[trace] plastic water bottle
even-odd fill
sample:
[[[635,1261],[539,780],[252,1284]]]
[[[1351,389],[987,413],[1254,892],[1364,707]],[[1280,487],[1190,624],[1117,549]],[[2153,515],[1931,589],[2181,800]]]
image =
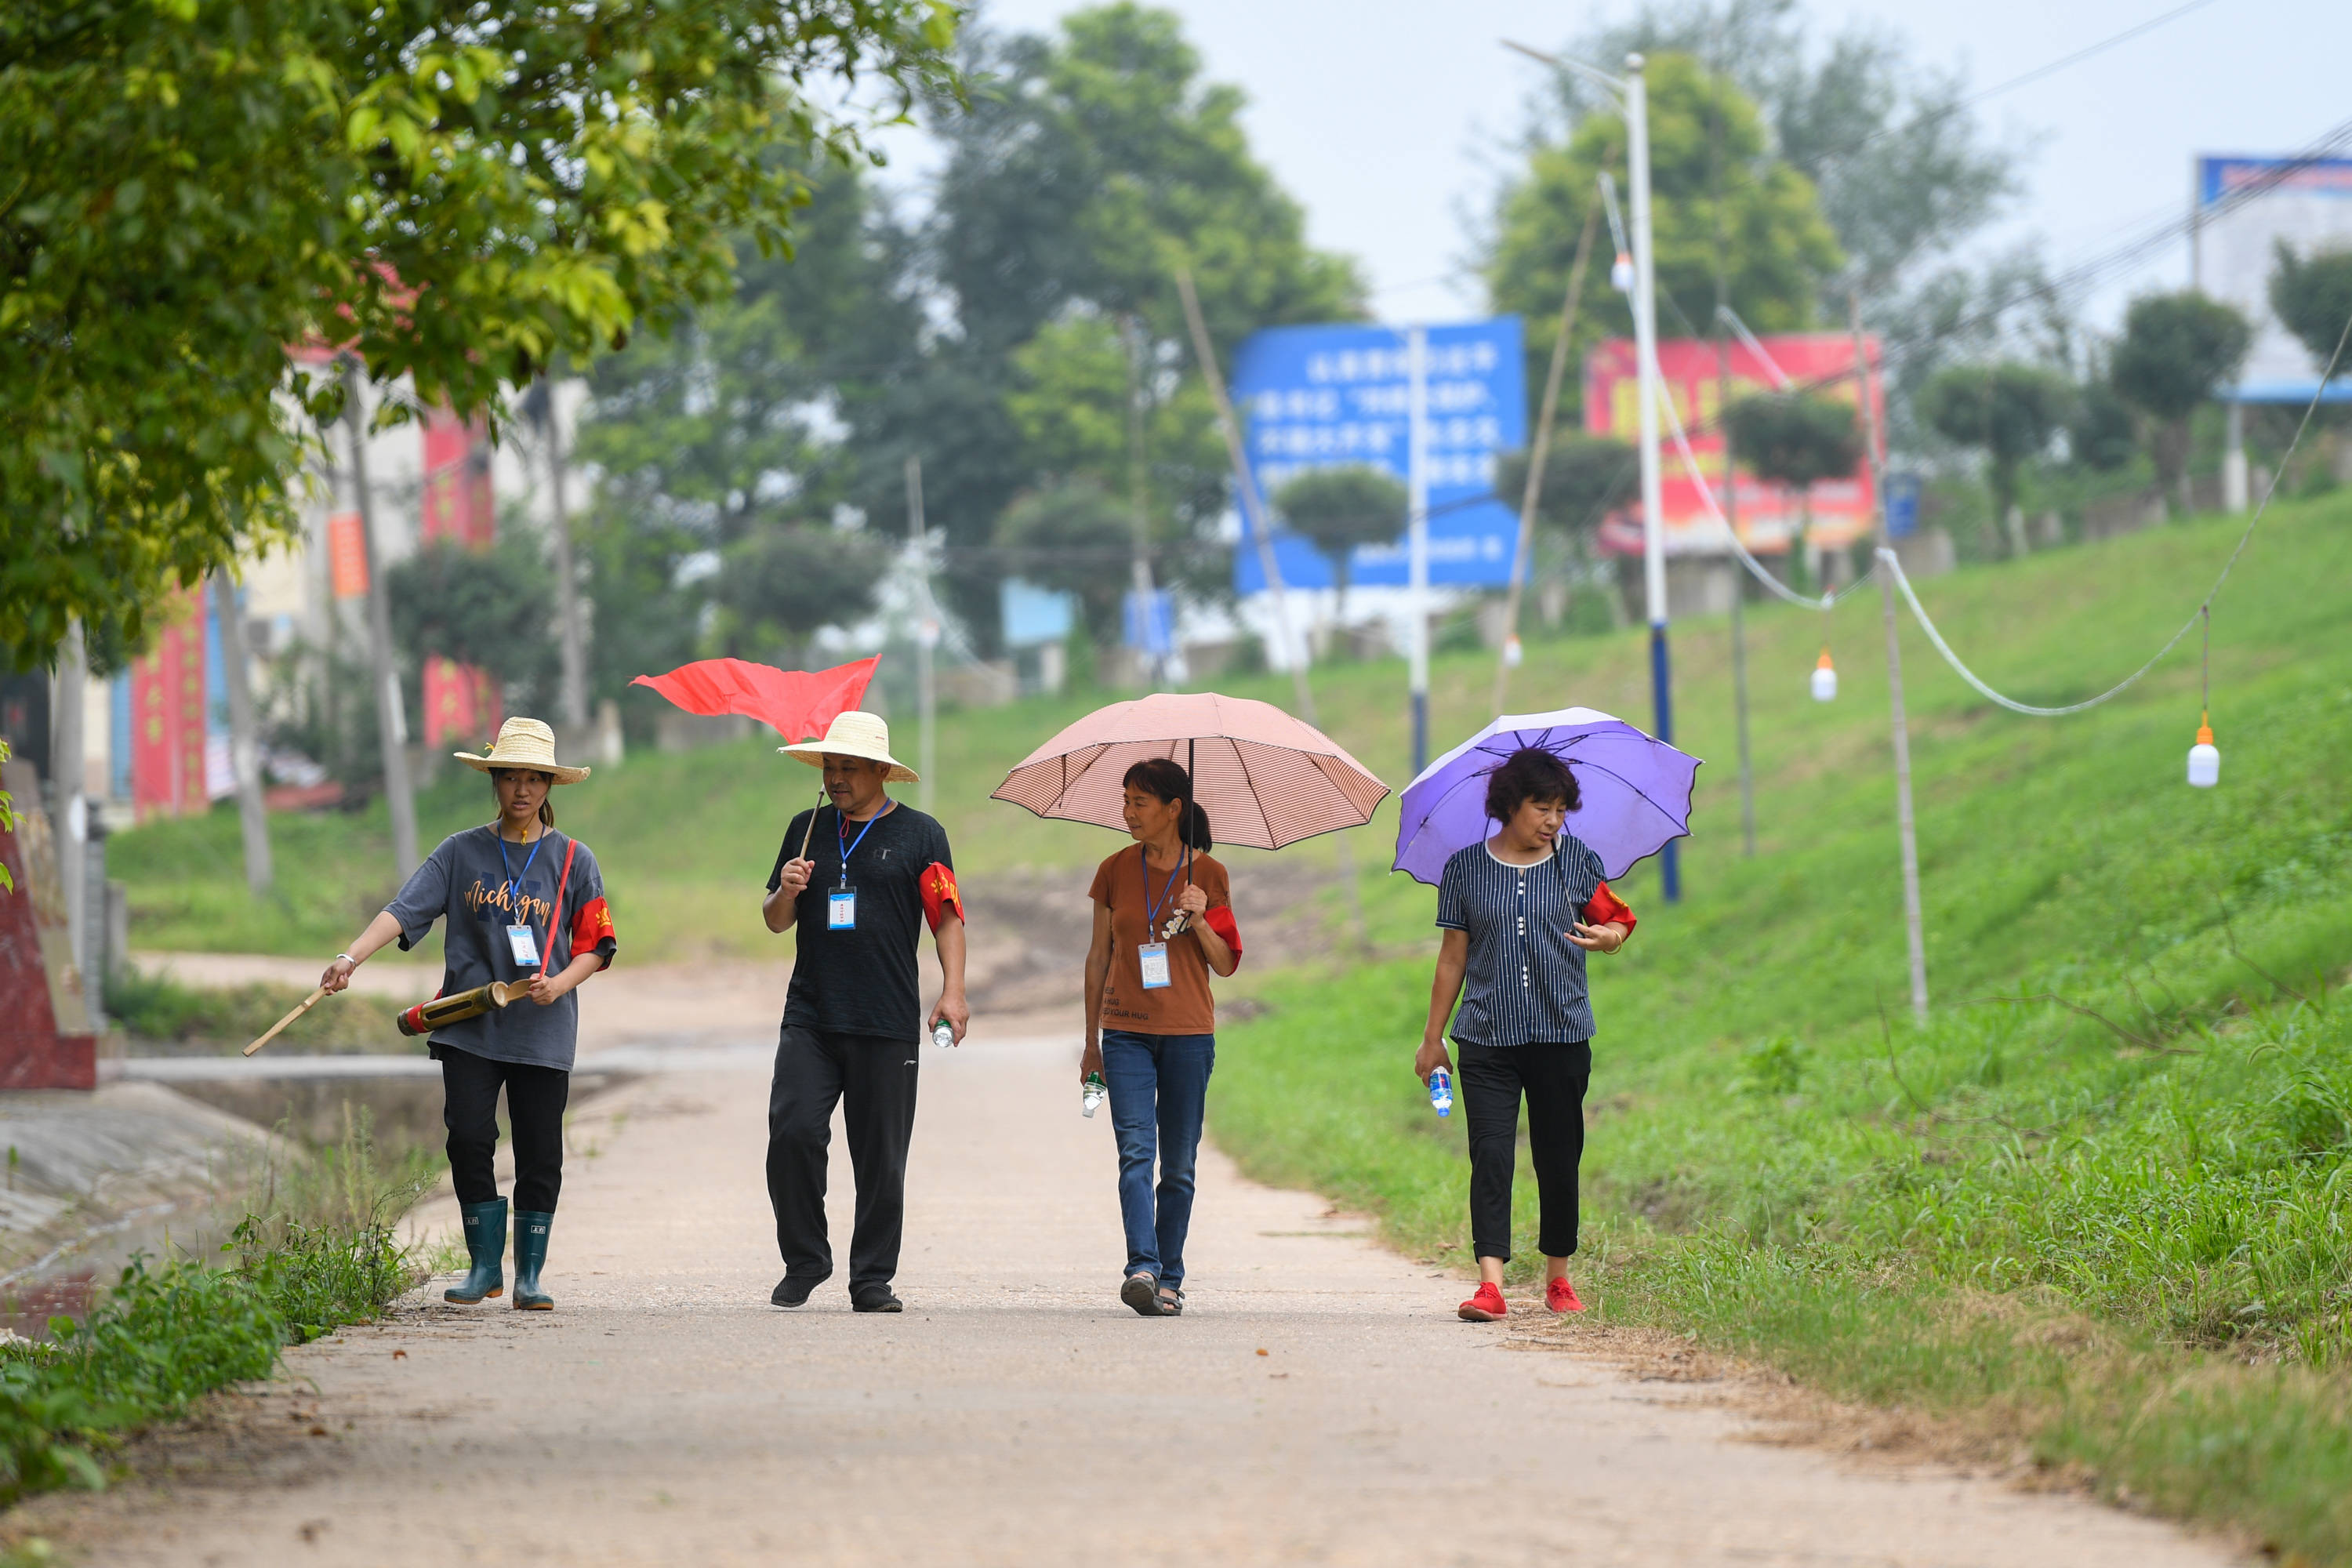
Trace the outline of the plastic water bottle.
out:
[[[931,1037],[933,1044],[939,1047],[944,1048],[955,1046],[956,1042],[953,1026],[948,1019],[940,1018],[935,1022]]]
[[[1437,1114],[1442,1118],[1449,1116],[1454,1103],[1449,1071],[1441,1067],[1433,1070],[1427,1081],[1430,1100]]]
[[[1104,1101],[1108,1093],[1107,1085],[1099,1071],[1087,1074],[1082,1086],[1082,1116],[1091,1119]]]

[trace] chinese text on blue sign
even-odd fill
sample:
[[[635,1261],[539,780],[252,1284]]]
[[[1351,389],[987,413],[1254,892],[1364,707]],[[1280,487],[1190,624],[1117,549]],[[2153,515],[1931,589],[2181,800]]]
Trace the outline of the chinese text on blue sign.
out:
[[[1320,325],[1268,329],[1251,335],[1235,355],[1233,390],[1246,423],[1250,465],[1265,499],[1299,474],[1318,468],[1369,465],[1409,482],[1409,360],[1402,329],[1361,325]],[[1517,527],[1515,510],[1493,493],[1496,458],[1526,446],[1526,420],[1520,320],[1506,317],[1427,328],[1427,472],[1431,582],[1434,584],[1494,585],[1508,582]],[[1329,565],[1308,541],[1282,531],[1277,521],[1274,544],[1286,586],[1320,588],[1334,584]],[[1360,547],[1349,563],[1354,586],[1405,585],[1409,572],[1402,539],[1390,544]],[[1235,587],[1244,595],[1263,590],[1265,578],[1244,516],[1244,535],[1235,557]]]

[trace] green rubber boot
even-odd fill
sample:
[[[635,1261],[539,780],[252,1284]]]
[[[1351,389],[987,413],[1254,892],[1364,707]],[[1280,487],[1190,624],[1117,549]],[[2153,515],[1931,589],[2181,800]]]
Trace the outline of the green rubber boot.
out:
[[[507,1200],[500,1198],[488,1203],[460,1205],[464,1234],[472,1266],[464,1279],[444,1292],[446,1301],[470,1305],[502,1293],[504,1283],[501,1266],[505,1251],[508,1213]]]
[[[517,1211],[514,1244],[516,1272],[514,1307],[523,1310],[551,1310],[555,1303],[541,1288],[541,1275],[546,1258],[553,1214]]]

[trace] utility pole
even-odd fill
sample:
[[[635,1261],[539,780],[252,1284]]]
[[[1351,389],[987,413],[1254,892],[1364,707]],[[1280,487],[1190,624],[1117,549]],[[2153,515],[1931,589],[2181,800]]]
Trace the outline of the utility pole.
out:
[[[83,855],[90,814],[85,798],[87,743],[85,723],[88,660],[84,626],[78,617],[69,621],[58,648],[51,695],[49,781],[52,839],[57,847],[67,914],[76,962],[88,968],[84,955],[89,942]],[[94,991],[89,997],[93,1009],[103,997]]]
[[[919,715],[918,805],[925,814],[931,812],[934,799],[936,692],[933,652],[940,638],[940,626],[930,584],[930,566],[923,500],[920,460],[910,454],[904,460],[908,534],[916,554],[920,589],[916,642]]]
[[[216,569],[212,576],[213,599],[218,626],[230,721],[232,769],[238,805],[247,879],[250,892],[257,896],[268,893],[273,882],[272,854],[267,822],[245,627],[233,581],[226,569]]]
[[[1413,777],[1418,777],[1428,763],[1427,722],[1429,658],[1427,446],[1428,442],[1427,328],[1417,325],[1407,330],[1408,385],[1409,597],[1409,678]]]
[[[1179,267],[1176,279],[1195,353],[1211,395],[1235,480],[1238,503],[1247,529],[1253,538],[1273,607],[1276,629],[1292,674],[1296,709],[1306,722],[1319,729],[1304,647],[1292,640],[1286,589],[1237,420],[1222,377],[1189,269]],[[1360,944],[1369,942],[1368,928],[1349,842],[1344,832],[1333,836],[1338,868],[1349,900],[1353,934]]]
[[[1891,731],[1897,786],[1898,829],[1908,952],[1910,993],[1915,1022],[1926,1024],[1929,1005],[1924,945],[1918,866],[1906,710],[1902,679],[1894,575],[1884,559],[1874,563],[1881,587],[1890,686]],[[1882,552],[1892,549],[1885,521],[1884,468],[1880,454],[1876,413],[1856,291],[1849,291],[1850,320],[1866,455],[1873,479],[1878,546]]]
[[[551,531],[557,590],[562,659],[560,709],[562,722],[577,734],[588,723],[586,649],[567,503],[567,462],[561,415],[553,381],[543,374],[528,402],[542,431],[550,476],[552,513]]]
[[[1517,661],[1521,604],[1533,551],[1535,522],[1564,370],[1580,300],[1581,290],[1599,218],[1599,207],[1589,209],[1570,274],[1545,385],[1522,498],[1518,531],[1507,603],[1503,647],[1499,649],[1493,702],[1495,716],[1500,719],[1505,710],[1509,675]]]
[[[1147,467],[1145,442],[1145,390],[1141,362],[1144,339],[1140,321],[1131,313],[1121,322],[1128,353],[1129,479],[1132,542],[1131,588],[1139,607],[1140,627],[1149,633],[1155,585],[1150,553]],[[1163,661],[1149,647],[1139,649],[1149,664],[1155,690],[1162,683]]]
[[[1710,186],[1716,302],[1714,327],[1718,391],[1717,418],[1723,451],[1722,513],[1735,552],[1741,547],[1737,533],[1738,509],[1735,444],[1730,418],[1731,386],[1726,335],[1729,308],[1727,272],[1727,242],[1723,217],[1723,126],[1719,102],[1708,112]],[[1730,628],[1739,773],[1743,854],[1752,859],[1756,851],[1755,820],[1744,622],[1745,578],[1734,571]],[[1709,69],[1720,70],[1720,63],[1710,59]]]
[[[1634,321],[1638,365],[1638,433],[1644,540],[1644,582],[1654,693],[1654,732],[1658,741],[1673,742],[1672,691],[1657,402],[1660,392],[1656,351],[1654,266],[1651,211],[1651,174],[1643,57],[1628,55],[1623,90],[1628,132],[1633,257],[1635,271]],[[1680,900],[1677,843],[1670,839],[1660,851],[1663,897],[1670,903]]]
[[[396,672],[371,490],[367,476],[365,384],[356,358],[346,356],[342,362],[354,506],[360,519],[366,577],[366,611],[384,788],[392,828],[396,877],[404,882],[419,863],[417,826],[405,749],[407,739],[404,703]]]

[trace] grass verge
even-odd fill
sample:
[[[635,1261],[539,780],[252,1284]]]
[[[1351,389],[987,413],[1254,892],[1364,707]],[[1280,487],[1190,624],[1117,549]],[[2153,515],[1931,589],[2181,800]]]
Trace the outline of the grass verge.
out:
[[[124,963],[108,981],[105,1002],[109,1019],[138,1041],[140,1049],[164,1054],[226,1054],[259,1036],[304,1000],[309,992],[302,988],[261,982],[217,989],[189,986]],[[283,1049],[331,1054],[355,1052],[424,1052],[425,1042],[402,1036],[391,1020],[393,1007],[382,1004],[364,1006],[320,1006],[295,1022],[275,1042]]]
[[[1646,869],[1620,885],[1643,921],[1625,955],[1595,966],[1599,1032],[1585,1168],[1586,1241],[1577,1272],[1598,1321],[1665,1328],[1777,1367],[1835,1395],[1949,1421],[2172,1515],[2234,1525],[2307,1563],[2352,1563],[2352,1005],[2333,990],[2352,963],[2352,699],[2340,593],[2352,551],[2344,507],[2281,516],[2242,564],[2215,617],[2214,694],[2228,759],[2221,789],[2190,791],[2180,771],[2197,710],[2192,666],[2077,720],[2041,724],[1992,711],[1933,665],[1912,667],[1920,845],[1934,1013],[1909,1021],[1883,701],[1759,707],[1757,858],[1707,832],[1690,846],[1686,900],[1664,907]],[[1263,1014],[1222,1032],[1210,1126],[1249,1171],[1377,1212],[1392,1241],[1416,1255],[1466,1265],[1466,1161],[1461,1123],[1433,1118],[1409,1068],[1428,1000],[1431,892],[1378,878],[1363,888],[1379,950],[1405,956],[1252,981]],[[2047,701],[2095,689],[2177,625],[2229,537],[2204,527],[1934,584],[1930,605],[1964,651],[1989,650],[1990,679]],[[1532,1236],[1536,1193],[1524,1172],[1517,1192],[1519,1236]],[[1698,824],[1724,821],[1719,783]]]
[[[378,1158],[363,1115],[348,1121],[343,1142],[298,1164],[273,1162],[257,1173],[253,1200],[217,1266],[204,1258],[134,1259],[85,1322],[54,1318],[48,1341],[0,1343],[0,1507],[41,1489],[105,1484],[108,1456],[140,1429],[183,1415],[201,1397],[226,1384],[268,1376],[284,1347],[378,1316],[419,1277],[394,1226],[433,1178],[429,1162],[412,1156],[387,1163]]]

